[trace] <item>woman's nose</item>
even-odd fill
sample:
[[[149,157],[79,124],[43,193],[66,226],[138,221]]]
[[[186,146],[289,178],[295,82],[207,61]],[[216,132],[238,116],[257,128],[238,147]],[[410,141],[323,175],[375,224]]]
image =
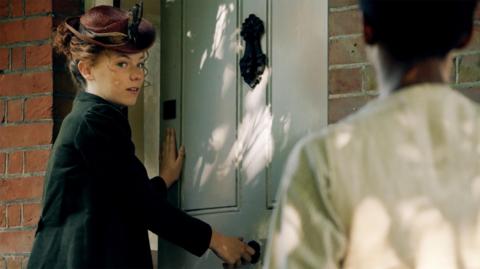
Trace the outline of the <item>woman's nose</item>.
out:
[[[130,75],[131,79],[131,80],[138,81],[136,80],[140,80],[144,78],[144,74],[143,69],[139,68],[134,68],[134,71],[133,69]]]

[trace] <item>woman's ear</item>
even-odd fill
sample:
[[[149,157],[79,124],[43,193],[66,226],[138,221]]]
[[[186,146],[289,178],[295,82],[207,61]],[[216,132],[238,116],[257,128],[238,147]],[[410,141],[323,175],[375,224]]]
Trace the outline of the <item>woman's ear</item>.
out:
[[[78,69],[81,74],[85,79],[85,80],[90,81],[95,79],[92,71],[92,67],[91,64],[85,61],[80,60],[78,63]]]

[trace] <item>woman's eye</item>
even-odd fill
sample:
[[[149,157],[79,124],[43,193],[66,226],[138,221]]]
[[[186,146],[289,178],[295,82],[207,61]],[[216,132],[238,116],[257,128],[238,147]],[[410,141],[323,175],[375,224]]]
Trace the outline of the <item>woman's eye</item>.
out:
[[[139,63],[137,66],[140,68],[144,69],[145,67],[145,63]]]
[[[128,63],[124,62],[119,62],[121,63],[117,63],[117,66],[121,68],[126,68],[128,65]]]

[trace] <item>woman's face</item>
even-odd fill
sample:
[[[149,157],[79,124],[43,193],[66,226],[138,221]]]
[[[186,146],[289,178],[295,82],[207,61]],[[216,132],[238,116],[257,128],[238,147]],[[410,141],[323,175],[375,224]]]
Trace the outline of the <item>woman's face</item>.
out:
[[[145,71],[145,64],[146,52],[130,54],[124,54],[112,51],[107,51],[100,54],[96,59],[94,63],[91,67],[91,79],[87,79],[87,91],[91,92],[98,95],[104,99],[114,103],[126,106],[131,106],[135,104],[144,81]]]

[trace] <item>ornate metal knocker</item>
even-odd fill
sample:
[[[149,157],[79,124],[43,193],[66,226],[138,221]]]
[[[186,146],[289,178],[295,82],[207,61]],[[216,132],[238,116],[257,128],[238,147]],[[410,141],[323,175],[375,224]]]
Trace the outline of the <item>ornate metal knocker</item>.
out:
[[[267,64],[267,56],[262,52],[261,43],[261,37],[265,32],[265,28],[262,20],[253,14],[250,14],[248,18],[243,23],[240,35],[244,38],[246,45],[244,55],[240,61],[240,66],[241,74],[247,84],[253,89],[259,82]]]

